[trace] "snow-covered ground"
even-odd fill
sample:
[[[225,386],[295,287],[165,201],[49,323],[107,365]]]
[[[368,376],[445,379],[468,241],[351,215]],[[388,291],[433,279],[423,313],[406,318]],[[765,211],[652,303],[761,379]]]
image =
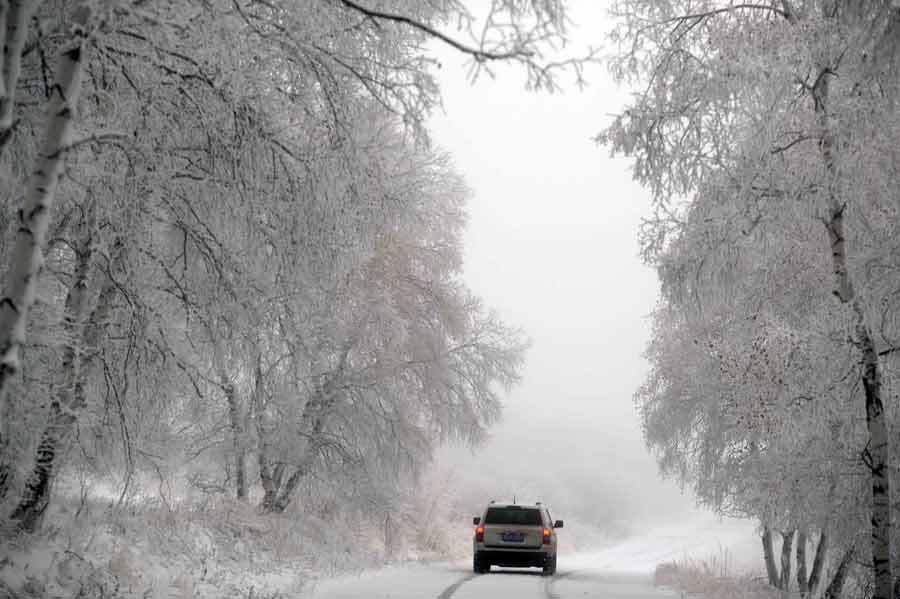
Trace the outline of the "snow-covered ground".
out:
[[[475,599],[488,597],[599,598],[658,599],[674,595],[651,584],[653,570],[661,563],[699,564],[714,576],[761,573],[759,537],[750,521],[722,521],[710,515],[695,512],[672,523],[596,547],[585,541],[605,538],[572,518],[560,532],[562,540],[557,577],[543,578],[538,570],[498,570],[475,577],[468,554],[472,528],[456,520],[446,538],[455,560],[435,563],[413,561],[378,569],[384,558],[377,550],[381,541],[375,531],[360,531],[336,521],[324,523],[309,515],[260,515],[254,506],[224,499],[200,509],[187,503],[168,506],[141,505],[136,511],[107,509],[100,496],[87,504],[66,534],[34,539],[8,539],[0,548],[0,556],[5,556],[0,573],[0,597],[5,597],[4,588],[40,590],[26,593],[10,592],[10,596],[75,596],[80,588],[83,596],[100,596],[117,590],[122,598],[169,599],[217,599],[227,597],[279,597],[285,599]],[[50,515],[54,521],[61,521],[75,509],[74,503],[58,500]],[[402,556],[428,558],[428,554],[407,551]]]
[[[597,551],[580,553],[566,558],[573,568],[585,568],[624,573],[650,573],[660,563],[692,561],[715,564],[730,574],[756,574],[761,566],[761,545],[753,522],[742,520],[722,520],[712,515],[701,514],[690,519],[657,527],[643,534],[634,535],[623,541]]]
[[[596,599],[663,599],[677,597],[678,593],[665,589],[654,589],[649,576],[623,575],[590,568],[580,569],[561,566],[556,577],[543,577],[537,569],[494,569],[491,574],[474,575],[468,562],[456,562],[447,564],[398,566],[357,576],[335,579],[318,584],[307,597],[313,599],[489,599],[509,597],[519,599],[571,599],[589,597]]]
[[[469,561],[447,563],[402,565],[324,581],[309,590],[307,597],[314,599],[481,599],[501,597],[556,599],[571,599],[589,597],[593,599],[661,599],[680,596],[675,591],[653,587],[651,574],[657,565],[664,562],[690,560],[702,561],[731,574],[751,572],[756,569],[758,540],[752,523],[744,521],[721,521],[711,516],[699,516],[693,520],[665,526],[597,551],[560,555],[558,575],[551,578],[542,577],[539,570],[494,569],[490,575],[473,575]]]

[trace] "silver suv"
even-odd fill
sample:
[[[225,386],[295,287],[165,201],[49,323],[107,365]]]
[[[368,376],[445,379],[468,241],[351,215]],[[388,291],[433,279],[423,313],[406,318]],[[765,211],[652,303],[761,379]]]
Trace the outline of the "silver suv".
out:
[[[473,518],[473,523],[476,527],[473,542],[473,568],[475,573],[488,573],[492,565],[507,567],[539,567],[543,569],[543,574],[548,576],[556,573],[557,559],[557,538],[556,529],[563,527],[563,520],[553,521],[547,508],[539,503],[532,505],[490,503],[482,516]]]

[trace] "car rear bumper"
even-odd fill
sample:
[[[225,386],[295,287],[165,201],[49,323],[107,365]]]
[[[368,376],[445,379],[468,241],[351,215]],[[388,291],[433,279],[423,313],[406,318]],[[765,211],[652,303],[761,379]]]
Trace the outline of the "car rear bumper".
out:
[[[477,552],[477,557],[482,561],[489,564],[504,567],[542,567],[546,565],[551,558],[553,554],[548,551],[536,550],[527,551],[520,550],[491,549],[487,548]]]

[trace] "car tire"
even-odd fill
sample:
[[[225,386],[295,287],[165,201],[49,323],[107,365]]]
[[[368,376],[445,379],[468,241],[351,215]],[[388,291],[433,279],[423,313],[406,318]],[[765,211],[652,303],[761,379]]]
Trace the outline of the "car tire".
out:
[[[483,558],[482,558],[476,554],[473,558],[473,571],[478,574],[482,574],[490,572],[490,564],[486,563]]]
[[[555,575],[557,566],[557,559],[555,554],[544,563],[542,574],[544,576],[551,576]]]

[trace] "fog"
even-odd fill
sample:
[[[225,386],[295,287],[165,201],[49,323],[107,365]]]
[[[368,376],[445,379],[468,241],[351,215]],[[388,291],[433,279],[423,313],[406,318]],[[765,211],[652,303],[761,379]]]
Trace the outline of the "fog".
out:
[[[648,367],[641,356],[649,336],[648,315],[656,301],[657,285],[654,273],[638,257],[637,231],[641,217],[649,213],[649,195],[632,181],[628,165],[592,141],[626,97],[601,67],[586,72],[588,86],[580,91],[564,78],[565,94],[522,93],[522,75],[513,69],[498,69],[494,78],[481,77],[471,85],[459,57],[442,48],[444,111],[431,120],[435,143],[450,152],[472,189],[465,272],[468,284],[510,323],[525,328],[532,342],[521,384],[507,395],[503,422],[493,429],[490,441],[473,452],[451,447],[440,458],[475,490],[465,497],[476,510],[483,493],[548,501],[559,517],[569,516],[615,537],[629,536],[673,520],[701,518],[690,495],[657,475],[656,464],[645,448],[632,398]],[[571,3],[573,48],[603,43],[606,3],[584,0]]]

